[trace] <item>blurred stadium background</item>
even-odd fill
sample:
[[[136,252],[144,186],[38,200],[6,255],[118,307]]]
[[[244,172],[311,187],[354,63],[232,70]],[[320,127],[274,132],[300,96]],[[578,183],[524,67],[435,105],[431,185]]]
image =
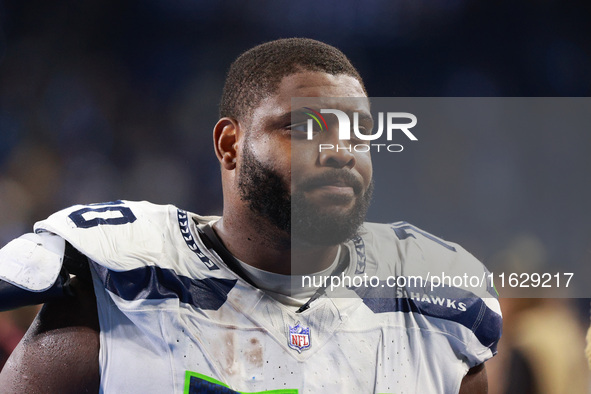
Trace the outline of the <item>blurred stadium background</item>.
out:
[[[386,97],[511,96],[588,97],[591,90],[591,2],[532,0],[485,2],[466,0],[436,1],[343,0],[313,1],[227,1],[175,0],[57,2],[0,0],[0,246],[31,229],[34,222],[57,210],[73,204],[126,199],[170,203],[198,213],[212,214],[221,212],[221,191],[218,166],[211,148],[211,130],[217,119],[217,106],[226,70],[237,54],[261,42],[281,37],[303,36],[322,40],[341,48],[360,70],[371,96]],[[391,221],[406,220],[450,240],[457,241],[486,263],[569,266],[589,275],[591,251],[590,209],[591,193],[591,133],[560,138],[560,129],[553,135],[449,135],[437,151],[421,152],[411,163],[398,158],[393,184],[389,185]],[[506,300],[505,334],[499,359],[489,367],[491,393],[585,393],[588,386],[583,356],[583,328],[588,322],[588,300]],[[35,308],[0,314],[0,354],[6,357],[27,327]],[[370,213],[370,219],[382,220],[384,207],[377,204]],[[521,371],[520,389],[515,388],[515,371]],[[546,351],[535,352],[544,343]],[[453,153],[461,145],[462,155]]]

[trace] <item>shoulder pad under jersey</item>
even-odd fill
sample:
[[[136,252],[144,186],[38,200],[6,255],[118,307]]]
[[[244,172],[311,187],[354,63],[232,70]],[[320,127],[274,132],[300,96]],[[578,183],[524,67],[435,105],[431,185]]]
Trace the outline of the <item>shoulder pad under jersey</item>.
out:
[[[45,232],[38,234],[26,234],[12,241],[0,250],[0,311],[38,304],[73,294],[70,288],[70,273],[76,274],[84,280],[89,278],[89,274],[87,260],[62,238],[50,233]]]

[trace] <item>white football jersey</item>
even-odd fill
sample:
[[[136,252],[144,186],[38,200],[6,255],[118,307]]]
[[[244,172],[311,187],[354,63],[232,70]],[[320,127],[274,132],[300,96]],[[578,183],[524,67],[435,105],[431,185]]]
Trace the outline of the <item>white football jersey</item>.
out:
[[[237,276],[214,251],[207,248],[198,234],[197,224],[215,221],[216,217],[202,217],[176,208],[143,202],[116,201],[112,203],[69,207],[36,224],[35,231],[49,231],[62,237],[90,258],[100,324],[100,355],[101,392],[112,393],[388,393],[457,393],[463,377],[469,369],[493,356],[501,332],[501,314],[495,291],[485,285],[477,290],[461,286],[430,289],[427,283],[394,288],[386,284],[386,278],[419,276],[426,279],[436,273],[483,276],[488,272],[476,259],[457,245],[445,242],[406,223],[364,225],[359,236],[346,244],[351,259],[345,274],[352,277],[377,276],[380,280],[376,286],[349,287],[320,297],[304,312],[296,314],[295,308],[281,303]]]

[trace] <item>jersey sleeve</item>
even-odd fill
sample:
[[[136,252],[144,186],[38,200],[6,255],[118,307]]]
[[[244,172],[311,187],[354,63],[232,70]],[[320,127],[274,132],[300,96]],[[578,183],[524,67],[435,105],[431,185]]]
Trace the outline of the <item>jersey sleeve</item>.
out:
[[[425,277],[430,277],[427,285],[432,297],[446,298],[445,310],[435,303],[422,303],[423,310],[438,320],[436,324],[451,335],[451,342],[454,349],[466,364],[470,368],[482,363],[495,355],[502,331],[502,316],[497,292],[492,284],[490,273],[480,261],[458,244],[446,241],[420,230],[416,233],[416,240],[421,243],[421,255],[424,266],[420,273]],[[448,303],[456,306],[456,309],[447,307]]]
[[[404,222],[391,225],[404,262],[400,271],[402,275],[408,277],[417,276],[423,279],[420,288],[409,284],[404,293],[426,319],[425,324],[448,335],[454,352],[471,368],[486,361],[497,353],[497,347],[502,331],[502,316],[497,292],[493,286],[490,273],[482,263],[458,244],[446,241]]]

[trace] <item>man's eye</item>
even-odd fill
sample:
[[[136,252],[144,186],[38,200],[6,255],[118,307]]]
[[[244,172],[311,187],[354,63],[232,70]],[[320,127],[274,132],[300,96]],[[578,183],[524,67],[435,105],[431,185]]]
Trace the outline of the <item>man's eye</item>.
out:
[[[357,141],[360,141],[365,142],[365,139],[360,136],[367,136],[372,135],[372,131],[370,128],[359,126],[358,129],[354,130],[351,131],[351,138]]]
[[[288,128],[289,128],[291,132],[296,133],[306,133],[308,132],[309,124],[311,122],[306,121],[304,122],[300,122],[291,124]],[[312,123],[312,132],[315,133],[321,132],[323,129],[318,124],[314,123]]]
[[[301,122],[299,123],[291,124],[289,127],[290,130],[296,132],[307,132],[307,123],[305,122]]]

